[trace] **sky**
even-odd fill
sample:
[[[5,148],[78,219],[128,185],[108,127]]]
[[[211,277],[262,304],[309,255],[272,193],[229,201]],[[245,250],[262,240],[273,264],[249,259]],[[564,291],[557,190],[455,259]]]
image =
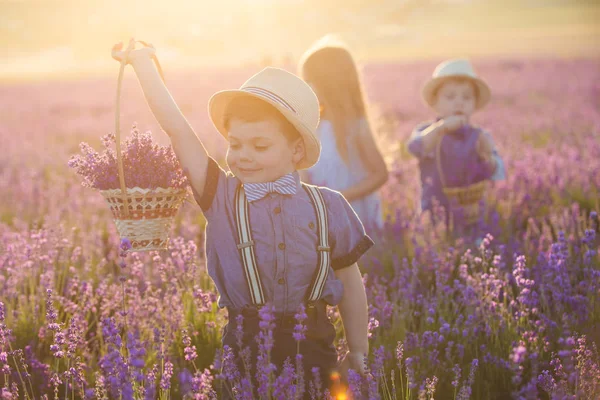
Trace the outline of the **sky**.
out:
[[[236,65],[272,60],[297,59],[312,42],[327,33],[337,33],[351,45],[360,60],[388,60],[455,55],[489,55],[493,53],[516,54],[564,52],[593,54],[600,42],[600,2],[590,0],[358,0],[100,0],[0,0],[0,77],[102,71],[114,67],[109,51],[114,43],[133,37],[152,42],[158,49],[164,65],[188,66],[203,65]]]

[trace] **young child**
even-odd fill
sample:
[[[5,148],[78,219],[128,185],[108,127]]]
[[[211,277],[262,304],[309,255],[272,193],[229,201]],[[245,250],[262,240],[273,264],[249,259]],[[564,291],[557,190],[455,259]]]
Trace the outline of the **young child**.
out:
[[[439,169],[444,173],[445,187],[462,187],[485,180],[500,180],[505,178],[505,170],[503,162],[498,153],[490,134],[481,128],[470,124],[470,117],[474,112],[482,109],[489,101],[491,93],[487,84],[477,76],[468,60],[454,59],[443,62],[436,67],[432,77],[422,88],[422,98],[436,112],[437,120],[423,123],[416,127],[407,144],[409,152],[418,158],[421,182],[421,211],[432,210],[435,198],[442,207],[448,207],[448,200],[443,192],[442,178]],[[438,151],[438,143],[440,162],[439,168],[437,163]]]
[[[178,108],[163,82],[151,58],[155,51],[153,47],[145,47],[128,53],[121,51],[122,43],[113,47],[113,57],[120,61],[124,56],[133,65],[150,108],[171,141],[182,166],[186,169],[195,197],[207,220],[205,245],[208,271],[219,292],[219,306],[227,308],[229,317],[222,341],[236,353],[241,350],[236,343],[236,321],[239,314],[244,317],[242,346],[252,349],[252,363],[256,363],[259,312],[264,304],[275,306],[274,346],[271,352],[272,361],[280,368],[287,357],[294,361],[297,346],[293,336],[295,323],[294,316],[302,303],[307,307],[307,337],[300,344],[307,386],[313,367],[319,367],[323,384],[327,386],[331,372],[336,370],[338,357],[333,343],[336,332],[326,313],[326,305],[339,307],[349,349],[340,367],[364,372],[363,357],[368,353],[366,296],[357,261],[373,244],[353,210],[341,194],[332,190],[301,184],[297,170],[308,168],[318,161],[321,146],[315,133],[319,119],[318,101],[310,87],[298,77],[281,69],[267,68],[254,75],[238,89],[218,92],[209,101],[210,118],[221,135],[228,141],[227,162],[230,171],[226,172],[208,155],[201,142]]]
[[[308,182],[340,191],[349,202],[369,233],[382,227],[383,221],[380,197],[377,191],[388,180],[388,170],[381,153],[376,145],[367,116],[367,107],[358,71],[352,56],[345,44],[330,36],[325,36],[308,49],[302,57],[299,66],[300,75],[314,90],[319,100],[322,112],[317,134],[322,144],[322,153],[318,162],[307,171],[303,178]]]

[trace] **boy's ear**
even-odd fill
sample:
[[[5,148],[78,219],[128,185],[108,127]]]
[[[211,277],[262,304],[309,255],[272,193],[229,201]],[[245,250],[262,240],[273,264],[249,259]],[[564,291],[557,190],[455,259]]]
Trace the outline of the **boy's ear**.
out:
[[[292,147],[292,151],[293,159],[294,164],[298,164],[305,156],[305,149],[304,142],[302,138],[297,138],[294,142]]]

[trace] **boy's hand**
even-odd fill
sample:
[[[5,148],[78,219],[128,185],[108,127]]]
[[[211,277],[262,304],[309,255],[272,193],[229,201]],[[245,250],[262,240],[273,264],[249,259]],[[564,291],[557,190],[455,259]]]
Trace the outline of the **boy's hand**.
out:
[[[442,126],[445,133],[454,131],[458,129],[464,125],[467,124],[467,119],[465,116],[459,115],[453,115],[443,119]]]
[[[488,163],[491,161],[493,153],[493,145],[489,136],[487,135],[480,135],[477,142],[476,149],[477,153],[481,159]]]
[[[358,352],[347,352],[344,356],[340,364],[340,373],[344,380],[348,380],[348,374],[349,368],[357,372],[362,375],[365,375],[366,371],[365,358],[365,354]]]
[[[150,57],[156,53],[155,48],[150,44],[149,46],[145,46],[139,49],[135,49],[135,39],[131,38],[128,47],[129,53],[126,60],[127,64],[132,63],[136,59],[143,57]],[[117,61],[121,62],[125,56],[128,50],[123,50],[123,42],[119,42],[113,46],[111,53],[112,57]]]

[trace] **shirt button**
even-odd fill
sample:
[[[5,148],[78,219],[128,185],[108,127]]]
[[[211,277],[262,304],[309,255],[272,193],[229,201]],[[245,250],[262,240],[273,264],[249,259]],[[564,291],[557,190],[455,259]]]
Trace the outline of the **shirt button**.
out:
[[[284,250],[286,246],[285,245],[284,243],[279,243],[278,247],[280,250]]]
[[[273,211],[274,211],[274,214],[279,214],[281,213],[281,209],[280,207],[276,207]]]
[[[310,229],[314,229],[315,225],[313,222],[310,222],[308,225]]]
[[[277,280],[278,284],[283,285],[285,282],[284,278],[281,278]]]

